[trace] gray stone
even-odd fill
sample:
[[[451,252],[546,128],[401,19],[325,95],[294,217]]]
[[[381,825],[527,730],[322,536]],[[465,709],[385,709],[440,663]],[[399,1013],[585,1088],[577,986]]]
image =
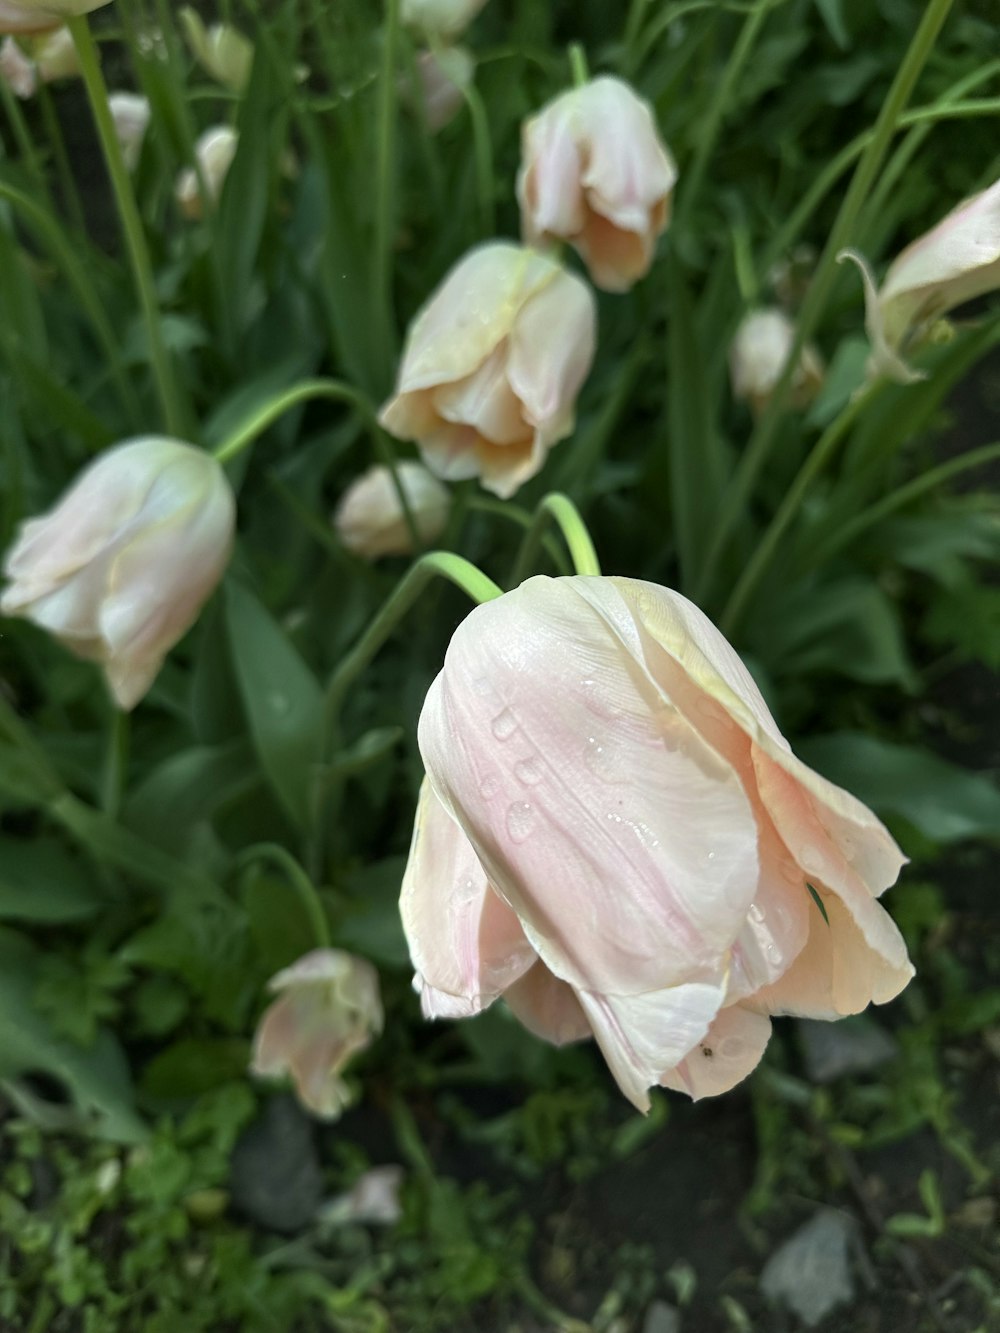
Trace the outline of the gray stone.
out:
[[[796,1024],[808,1076],[813,1083],[828,1083],[846,1075],[872,1072],[895,1058],[898,1053],[898,1046],[892,1037],[868,1017],[852,1017],[835,1022],[801,1019]]]
[[[655,1300],[649,1305],[642,1328],[642,1333],[680,1333],[681,1328],[680,1315],[674,1307],[661,1300]]]
[[[851,1252],[858,1244],[856,1225],[850,1216],[832,1209],[823,1209],[782,1244],[769,1259],[761,1275],[760,1287],[769,1300],[790,1310],[809,1328],[816,1327],[834,1308],[852,1302],[855,1286],[851,1271]]]
[[[262,1227],[285,1234],[293,1234],[308,1225],[316,1215],[322,1197],[322,1175],[311,1122],[291,1097],[283,1094],[269,1099],[258,1117],[241,1136],[233,1151],[230,1167],[230,1191],[234,1207]]]

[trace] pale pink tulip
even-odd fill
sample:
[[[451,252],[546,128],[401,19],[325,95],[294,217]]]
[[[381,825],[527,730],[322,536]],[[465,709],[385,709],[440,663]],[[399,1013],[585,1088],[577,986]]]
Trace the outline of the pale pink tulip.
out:
[[[109,95],[108,104],[125,163],[128,171],[134,171],[140,159],[142,147],[151,117],[151,108],[147,98],[141,95],[129,92],[114,92]]]
[[[0,600],[2,614],[24,617],[50,632],[78,656],[101,663],[112,693],[120,708],[131,709],[149,689],[169,650],[189,628],[223,573],[233,541],[235,501],[220,465],[205,451],[169,438],[145,437],[118,445],[95,460],[49,513],[25,523],[3,566],[9,584]]]
[[[385,555],[403,555],[413,553],[413,544],[392,473],[388,467],[376,464],[355,481],[344,494],[334,515],[334,525],[341,541],[348,550],[367,559],[375,559]],[[450,507],[450,496],[446,487],[417,462],[405,461],[395,465],[396,475],[406,497],[418,533],[425,544],[436,541],[446,524]]]
[[[734,396],[749,402],[756,415],[764,410],[783,372],[792,350],[795,338],[795,325],[779,307],[769,307],[750,312],[739,325],[730,350],[730,373]],[[791,406],[805,408],[815,396],[822,384],[824,372],[823,364],[818,352],[810,343],[801,350],[791,386]]]
[[[879,288],[862,256],[850,249],[837,257],[850,259],[860,267],[865,287],[866,327],[872,347],[868,370],[869,379],[884,377],[908,384],[925,377],[909,365],[905,355],[923,341],[938,319],[952,309],[980,295],[1000,288],[1000,181],[960,204],[931,230],[905,248],[891,264]]]
[[[206,131],[199,138],[195,146],[198,170],[193,167],[183,169],[178,175],[175,187],[175,196],[184,216],[191,220],[199,220],[204,216],[205,206],[199,176],[200,171],[210,206],[217,204],[238,147],[238,131],[228,126],[217,126]]]
[[[452,38],[465,29],[485,5],[486,0],[402,0],[401,18],[406,25],[436,38]]]
[[[253,62],[254,49],[251,40],[230,24],[216,23],[207,26],[196,10],[187,6],[180,10],[178,16],[190,49],[198,62],[213,79],[237,93],[243,92],[249,80]]]
[[[43,83],[51,83],[79,76],[81,72],[77,50],[68,28],[61,26],[50,33],[37,37],[30,42],[30,51],[36,65],[38,75]]]
[[[596,285],[611,292],[624,292],[649,271],[658,237],[667,228],[677,171],[669,150],[660,138],[651,107],[623,81],[605,75],[559,96],[523,125],[522,160],[517,183],[524,239],[536,245],[549,240],[570,242],[582,256]]]
[[[275,975],[268,988],[279,995],[262,1016],[254,1040],[252,1072],[263,1078],[290,1077],[301,1103],[323,1119],[336,1119],[351,1098],[341,1074],[350,1059],[369,1045],[373,1036],[381,1031],[383,1019],[377,971],[365,960],[337,949],[317,949],[300,958],[295,964]]]
[[[479,475],[483,486],[505,499],[542,468],[548,450],[573,430],[575,397],[590,367],[594,351],[596,316],[594,300],[586,284],[543,255],[507,242],[492,242],[476,248],[455,266],[417,316],[409,332],[394,397],[383,407],[380,421],[396,437],[416,442],[429,469],[449,482]]]
[[[737,654],[704,615],[681,595],[655,585],[620,578],[536,578],[473,611],[456,632],[419,718],[419,741],[426,771],[400,905],[425,1015],[462,1018],[502,997],[530,1030],[556,1043],[594,1035],[622,1091],[640,1110],[648,1107],[647,1088],[661,1083],[698,1097],[728,1090],[757,1065],[770,1033],[770,1015],[792,1013],[830,1020],[894,998],[913,974],[902,938],[876,897],[896,879],[905,858],[869,809],[795,759]]]
[[[464,102],[464,90],[471,85],[475,70],[475,60],[468,50],[460,45],[419,52],[416,58],[416,88],[411,87],[408,80],[402,91],[408,104],[422,107],[427,127],[433,134],[451,122]]]
[[[32,34],[58,27],[65,22],[67,18],[80,16],[108,4],[111,0],[0,0],[0,33]]]
[[[8,35],[0,45],[0,76],[14,95],[23,100],[30,99],[36,93],[38,85],[38,73],[34,62],[15,38]]]

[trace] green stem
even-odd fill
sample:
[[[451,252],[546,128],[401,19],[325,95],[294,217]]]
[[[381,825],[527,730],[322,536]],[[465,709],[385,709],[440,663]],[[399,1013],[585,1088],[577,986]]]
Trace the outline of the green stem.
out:
[[[869,141],[862,154],[835,221],[798,318],[795,339],[780,378],[756,426],[721,505],[713,537],[695,591],[695,601],[704,602],[710,592],[720,560],[774,442],[803,346],[810,338],[820,320],[837,273],[836,255],[848,245],[857,216],[877,175],[906,104],[954,0],[929,0],[920,24],[884,102]]]
[[[296,891],[310,921],[318,948],[327,949],[331,947],[330,930],[323,904],[315,885],[294,856],[278,843],[260,843],[247,848],[238,859],[235,866],[237,874],[255,861],[267,860],[283,871],[288,881]]]
[[[75,179],[71,169],[60,122],[55,110],[51,93],[47,85],[41,82],[37,91],[37,99],[41,109],[44,131],[52,152],[62,197],[73,226],[81,236],[86,235],[87,230],[85,217]]]
[[[0,79],[0,98],[26,169],[33,178],[45,202],[51,211],[52,205],[51,194],[43,165],[38,155],[19,102],[4,79]]]
[[[557,525],[564,538],[577,574],[599,576],[601,571],[597,554],[579,511],[568,497],[559,493],[551,493],[542,500],[536,510],[532,524],[524,538],[511,575],[511,586],[516,587],[524,580],[532,566],[545,529],[550,520]]]
[[[825,561],[851,543],[860,535],[899,509],[903,508],[957,475],[1000,458],[1000,443],[994,443],[969,452],[929,470],[887,495],[838,528],[836,532],[810,552],[807,568],[811,568]]]
[[[585,50],[580,42],[572,42],[568,49],[569,62],[574,86],[578,88],[583,86],[589,81],[590,77]]]
[[[484,496],[474,496],[468,499],[467,504],[469,510],[500,518],[516,524],[526,531],[531,530],[537,517],[529,511],[511,502],[495,500]],[[546,534],[541,538],[541,544],[561,575],[568,576],[573,572],[564,553],[553,538]]]
[[[472,84],[462,90],[469,113],[473,136],[477,187],[483,233],[488,236],[493,235],[495,228],[493,151],[488,119],[482,99]]]
[[[717,142],[724,117],[731,103],[734,89],[752,52],[769,11],[774,6],[774,0],[758,0],[756,5],[745,20],[722,77],[719,81],[701,133],[694,161],[681,178],[681,189],[678,193],[680,221],[688,219],[701,187],[708,164]]]
[[[737,582],[720,618],[720,628],[730,637],[737,628],[749,599],[771,561],[782,537],[794,518],[806,493],[838,447],[864,407],[881,388],[879,383],[857,395],[827,428],[808,455],[755,549],[752,557]]]
[[[622,47],[622,61],[625,72],[629,73],[634,67],[633,51],[641,32],[643,22],[650,0],[631,0],[623,34]]]
[[[118,817],[127,772],[130,734],[130,715],[116,707],[111,715],[101,788],[101,807],[105,814],[114,819]]]
[[[108,95],[100,65],[97,48],[86,17],[70,17],[67,22],[77,50],[81,71],[115,197],[146,328],[152,367],[167,431],[176,436],[185,435],[185,416],[181,409],[173,368],[164,339],[150,256],[130,177],[125,164],[108,105]]]
[[[395,354],[394,311],[392,296],[393,208],[393,156],[395,140],[397,87],[396,50],[400,26],[400,0],[385,0],[385,16],[382,65],[379,78],[376,131],[375,175],[376,179],[374,280],[373,287],[376,316],[379,322],[380,344],[386,369],[394,362]]]

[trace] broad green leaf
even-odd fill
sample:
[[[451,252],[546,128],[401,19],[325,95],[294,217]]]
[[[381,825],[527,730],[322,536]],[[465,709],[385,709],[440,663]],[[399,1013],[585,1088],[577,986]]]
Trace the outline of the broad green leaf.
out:
[[[246,875],[243,901],[263,971],[270,975],[291,964],[317,945],[308,915],[296,891],[287,879],[269,870],[255,869]]]
[[[57,842],[38,839],[31,841],[0,835],[0,918],[47,923],[61,923],[81,920],[100,912],[105,900],[84,865],[73,857]]]
[[[1000,788],[984,776],[964,770],[919,747],[896,744],[863,733],[843,732],[808,739],[795,746],[801,758],[822,774],[850,791],[884,817],[900,816],[933,842],[946,843],[969,838],[1000,837]]]
[[[123,811],[123,821],[137,833],[152,843],[174,850],[189,836],[194,827],[210,821],[217,810],[253,788],[258,780],[253,770],[251,749],[247,741],[237,740],[217,746],[201,746],[181,751],[164,760],[132,793]]]
[[[831,37],[841,50],[847,50],[850,45],[850,38],[846,25],[844,15],[844,0],[816,0],[816,4]]]
[[[174,1043],[147,1064],[141,1074],[140,1085],[144,1095],[161,1100],[185,1099],[197,1096],[245,1075],[250,1057],[249,1042],[236,1038],[184,1038]]]
[[[225,587],[225,608],[233,665],[258,759],[277,799],[296,825],[303,827],[307,821],[309,797],[323,715],[323,695],[318,683],[283,630],[251,591],[229,579]]]
[[[406,861],[405,857],[399,856],[372,863],[348,877],[348,887],[352,900],[336,927],[336,941],[385,966],[404,967],[409,966],[409,954],[399,914],[399,893]]]

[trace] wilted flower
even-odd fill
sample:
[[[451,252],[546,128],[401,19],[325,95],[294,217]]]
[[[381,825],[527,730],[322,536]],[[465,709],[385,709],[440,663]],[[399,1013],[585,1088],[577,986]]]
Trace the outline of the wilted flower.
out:
[[[0,76],[15,96],[23,100],[29,99],[37,92],[38,76],[34,61],[28,56],[19,42],[13,36],[7,36],[0,46]]]
[[[35,63],[38,75],[43,84],[80,76],[80,67],[78,54],[69,29],[63,26],[47,34],[34,39],[30,43],[30,53]]]
[[[486,0],[402,0],[401,17],[404,23],[425,33],[440,38],[450,38],[463,31],[485,5]]]
[[[419,718],[419,742],[426,772],[400,904],[425,1015],[461,1016],[477,1012],[501,995],[531,1031],[556,1042],[594,1035],[622,1091],[641,1110],[648,1106],[647,1088],[658,1083],[699,1097],[726,1091],[755,1068],[770,1035],[770,1015],[792,1013],[830,1020],[894,998],[912,975],[903,939],[876,897],[895,880],[904,859],[886,829],[864,805],[796,760],[736,652],[701,612],[676,592],[627,578],[536,578],[473,611],[456,632]]]
[[[196,156],[210,203],[214,206],[220,198],[226,177],[236,154],[238,143],[238,132],[229,126],[217,126],[208,130],[200,136],[195,146]],[[193,166],[179,172],[175,188],[175,196],[184,216],[192,220],[203,218],[205,208],[198,172]]]
[[[404,1172],[402,1166],[389,1164],[371,1168],[360,1176],[350,1191],[336,1197],[323,1208],[322,1219],[325,1223],[392,1226],[402,1218],[400,1195]]]
[[[925,339],[934,324],[944,314],[967,301],[1000,287],[1000,181],[962,203],[926,234],[907,247],[891,264],[879,288],[862,256],[852,250],[843,251],[838,258],[849,258],[858,265],[864,281],[867,331],[872,347],[868,368],[869,379],[884,376],[904,384],[924,378],[906,362],[906,353]]]
[[[394,397],[383,407],[380,420],[394,436],[417,442],[427,466],[446,481],[479,476],[485,487],[505,499],[542,468],[548,449],[573,430],[575,397],[589,369],[594,352],[596,316],[593,296],[584,283],[545,256],[510,243],[492,242],[474,249],[457,264],[420,312],[409,331]]]
[[[432,132],[438,131],[452,120],[463,103],[463,92],[471,85],[475,69],[475,59],[465,47],[454,46],[420,52],[416,58],[416,88],[411,87],[408,79],[402,91],[408,103],[421,105],[428,129]]]
[[[730,372],[734,396],[749,402],[754,412],[758,414],[764,410],[784,370],[795,341],[795,326],[789,317],[777,306],[752,311],[741,322],[730,349]],[[823,364],[818,352],[812,345],[808,344],[801,349],[791,385],[791,405],[800,408],[807,406],[812,400],[822,384],[824,372]]]
[[[0,33],[17,33],[28,34],[42,32],[60,26],[68,18],[82,15],[108,4],[111,0],[0,0]]]
[[[340,1074],[351,1058],[369,1045],[372,1037],[381,1031],[383,1020],[377,972],[369,962],[337,949],[316,949],[273,977],[268,988],[279,995],[263,1015],[255,1033],[252,1072],[266,1078],[289,1076],[302,1103],[321,1118],[335,1119],[349,1102],[349,1091]]]
[[[205,451],[172,439],[145,436],[106,451],[90,465],[49,513],[25,523],[3,566],[10,583],[0,599],[0,612],[28,619],[53,634],[78,656],[101,663],[118,706],[130,710],[148,690],[170,649],[189,628],[223,573],[232,545],[235,511],[232,493],[220,465]]]
[[[369,560],[388,555],[412,553],[413,545],[391,469],[382,465],[375,465],[352,483],[342,497],[334,516],[334,524],[341,541],[348,550]],[[450,496],[446,487],[417,462],[405,461],[395,465],[396,476],[406,496],[417,531],[425,543],[434,542],[444,529],[450,508]]]
[[[108,98],[108,104],[127,170],[134,171],[139,161],[145,136],[151,117],[151,109],[147,98],[141,95],[124,91],[111,93]]]
[[[524,124],[522,135],[522,162],[517,182],[524,238],[534,244],[551,239],[570,242],[582,256],[596,285],[611,292],[626,291],[650,269],[657,239],[668,224],[677,168],[658,132],[651,107],[620,79],[603,76],[560,95]]]
[[[219,23],[206,26],[200,15],[192,7],[185,7],[178,13],[189,46],[196,59],[211,77],[237,93],[242,92],[249,80],[253,61],[254,49],[250,40],[232,25]]]

